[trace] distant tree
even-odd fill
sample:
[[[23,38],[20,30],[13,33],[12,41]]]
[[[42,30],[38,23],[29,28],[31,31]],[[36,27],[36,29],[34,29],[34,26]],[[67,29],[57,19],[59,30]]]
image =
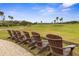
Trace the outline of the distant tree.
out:
[[[5,21],[5,14],[3,17],[3,21]]]
[[[60,18],[60,23],[63,23],[63,18]]]
[[[54,25],[56,22],[56,20],[54,20]]]
[[[32,24],[32,23],[24,20],[20,22],[20,25],[26,26],[27,24],[28,26]]]
[[[0,11],[0,16],[3,16],[4,14],[4,12],[2,11]]]
[[[58,21],[59,17],[56,17],[56,20],[58,24]]]
[[[5,19],[4,16],[5,18],[4,13],[3,11],[0,11],[0,16],[2,17],[3,23],[4,25],[4,21]]]
[[[11,26],[13,23],[13,18],[14,20],[13,16],[8,15],[10,16],[7,17],[11,20]]]
[[[63,23],[67,24],[75,24],[79,23],[79,21],[70,21],[66,22]]]
[[[14,20],[13,16],[8,16],[8,18],[12,20],[13,18]]]
[[[16,25],[20,25],[21,22],[16,20],[12,22],[14,23],[13,24],[16,26]]]
[[[35,24],[39,24],[36,22],[32,23]]]
[[[25,26],[27,24],[26,21],[25,22],[24,20],[20,22],[20,26],[21,25]]]
[[[41,25],[43,23],[41,20]]]

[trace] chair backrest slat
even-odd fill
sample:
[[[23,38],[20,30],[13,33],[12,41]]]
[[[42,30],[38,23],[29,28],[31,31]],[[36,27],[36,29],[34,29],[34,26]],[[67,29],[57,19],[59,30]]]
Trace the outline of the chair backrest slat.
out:
[[[26,38],[30,38],[29,32],[23,31],[23,32],[26,37]]]
[[[63,54],[63,50],[61,49],[57,49],[60,48],[62,48],[63,47],[62,42],[62,37],[58,36],[59,35],[47,34],[46,36],[51,48],[52,48],[53,53]],[[54,48],[57,47],[58,47],[58,48]],[[53,46],[54,46],[54,47],[53,48]]]
[[[13,36],[11,30],[7,30],[10,36],[12,37]]]
[[[16,31],[16,34],[18,39],[22,39],[22,35],[20,31]]]
[[[12,30],[13,35],[14,35],[16,38],[17,34],[15,30]]]
[[[16,30],[12,30],[13,35],[15,40],[19,41],[18,40],[18,36]]]
[[[23,31],[23,33],[25,37],[26,40],[30,42],[32,42],[31,38],[29,34],[29,32]]]
[[[33,38],[36,42],[37,46],[42,47],[42,41],[39,33],[36,32],[32,32],[32,36]]]

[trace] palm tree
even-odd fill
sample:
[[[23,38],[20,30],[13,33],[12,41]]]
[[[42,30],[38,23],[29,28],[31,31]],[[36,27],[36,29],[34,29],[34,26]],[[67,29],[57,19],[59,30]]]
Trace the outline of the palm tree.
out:
[[[54,20],[54,25],[56,22],[56,20]]]
[[[2,11],[0,11],[0,15],[3,19],[2,18],[3,22],[2,22],[4,25],[5,15],[4,17],[4,12]]]
[[[4,12],[2,11],[0,11],[0,16],[3,16],[4,14]]]
[[[56,20],[58,24],[58,21],[59,17],[56,17]]]
[[[63,18],[60,18],[60,23],[63,23]]]
[[[8,18],[12,20],[13,18],[13,16],[8,16]]]
[[[13,25],[13,18],[14,20],[13,16],[8,16],[9,19],[11,19]]]
[[[41,20],[41,25],[43,23]]]
[[[5,14],[3,17],[3,22],[5,19]]]

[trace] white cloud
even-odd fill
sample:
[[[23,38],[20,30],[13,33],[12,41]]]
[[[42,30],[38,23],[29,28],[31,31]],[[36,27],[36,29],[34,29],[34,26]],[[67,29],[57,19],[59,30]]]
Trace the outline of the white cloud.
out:
[[[71,8],[65,8],[61,10],[64,11],[62,12],[67,11],[71,10]]]
[[[40,12],[42,15],[46,15],[51,14],[56,11],[54,10],[56,9],[54,9],[50,7],[47,7],[42,9],[41,8]]]
[[[62,10],[60,11],[66,12],[70,10],[71,10],[71,6],[72,6],[77,3],[62,3],[60,6],[60,7]]]
[[[77,3],[63,3],[62,6],[63,8],[67,8],[72,6],[73,5]]]
[[[55,11],[53,8],[48,7],[47,10],[50,14],[51,13]]]

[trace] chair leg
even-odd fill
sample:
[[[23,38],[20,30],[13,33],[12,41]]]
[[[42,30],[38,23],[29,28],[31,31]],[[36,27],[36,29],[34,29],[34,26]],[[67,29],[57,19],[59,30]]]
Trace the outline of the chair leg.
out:
[[[71,57],[73,54],[73,52],[74,48],[71,48],[71,50],[69,54]]]
[[[52,54],[50,51],[47,55],[47,56],[51,56]]]
[[[40,49],[39,50],[37,54],[38,54],[44,51],[48,46],[44,47]]]
[[[28,49],[32,50],[36,48],[35,46],[32,46]]]
[[[29,49],[31,50],[37,47],[34,45],[37,43],[33,43],[31,44],[27,47],[31,47]]]

